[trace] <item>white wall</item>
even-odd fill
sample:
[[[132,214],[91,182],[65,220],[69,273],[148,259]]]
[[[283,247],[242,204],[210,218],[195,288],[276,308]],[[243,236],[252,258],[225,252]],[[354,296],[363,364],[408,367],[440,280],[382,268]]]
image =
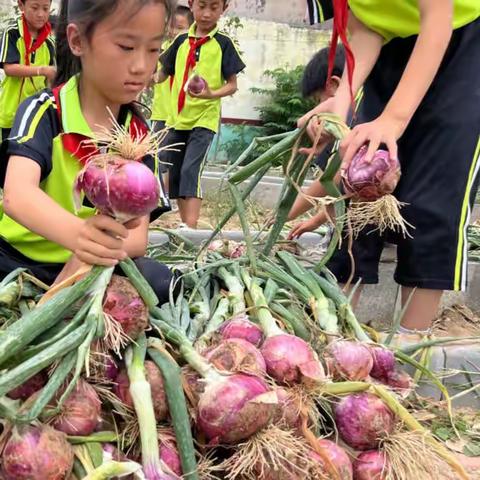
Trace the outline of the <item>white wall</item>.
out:
[[[243,29],[239,30],[237,36],[247,68],[244,73],[239,76],[239,90],[234,97],[225,99],[223,105],[223,117],[239,119],[258,119],[258,114],[255,109],[261,100],[260,96],[251,94],[249,88],[268,85],[268,80],[262,75],[265,70],[287,65],[293,67],[306,64],[314,53],[328,44],[330,33],[307,28],[292,27],[288,25],[265,21],[240,19],[244,25]]]

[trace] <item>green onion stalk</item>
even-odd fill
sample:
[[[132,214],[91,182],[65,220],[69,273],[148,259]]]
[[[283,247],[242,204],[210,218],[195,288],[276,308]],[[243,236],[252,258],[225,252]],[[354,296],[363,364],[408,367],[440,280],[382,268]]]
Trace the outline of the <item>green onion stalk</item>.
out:
[[[125,360],[130,384],[129,389],[133,402],[140,431],[143,472],[147,480],[173,480],[178,477],[165,472],[160,459],[155,416],[150,385],[147,380],[145,374],[144,366],[147,344],[146,338],[143,333],[136,341],[136,343],[128,347],[125,353]]]
[[[138,463],[130,461],[126,462],[108,461],[103,464],[95,469],[86,475],[82,480],[107,480],[114,477],[119,478],[134,474],[140,473],[142,468]]]
[[[236,444],[240,441],[248,438],[268,425],[276,410],[278,401],[275,393],[271,391],[266,381],[260,377],[244,374],[225,374],[221,373],[201,355],[195,349],[184,333],[170,324],[162,320],[151,318],[151,324],[158,329],[166,339],[177,346],[182,357],[191,367],[199,373],[205,384],[204,392],[200,396],[197,408],[197,426],[207,439],[210,445],[223,444]]]
[[[286,333],[279,327],[271,313],[262,289],[244,268],[241,273],[243,281],[252,299],[258,320],[266,338],[260,349],[266,363],[268,374],[282,384],[288,384],[320,382],[325,381],[325,373],[316,353],[308,343],[300,338]]]

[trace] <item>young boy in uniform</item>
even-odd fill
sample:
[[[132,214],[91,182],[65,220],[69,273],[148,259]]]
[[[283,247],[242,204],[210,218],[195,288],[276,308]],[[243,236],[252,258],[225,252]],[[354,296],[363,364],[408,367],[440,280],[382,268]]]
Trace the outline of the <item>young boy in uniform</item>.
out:
[[[245,66],[232,40],[226,35],[220,32],[217,24],[227,6],[227,0],[190,0],[189,4],[193,14],[195,22],[187,33],[178,36],[168,50],[161,56],[162,70],[158,80],[165,80],[170,76],[174,77],[172,88],[172,130],[168,138],[168,144],[185,144],[167,155],[170,166],[169,194],[172,199],[178,199],[178,206],[182,222],[189,228],[196,228],[200,213],[202,198],[200,182],[202,170],[211,144],[220,122],[221,98],[234,94],[237,89],[237,74],[243,70]],[[185,92],[185,86],[194,72],[201,76],[208,84],[200,94]]]
[[[368,145],[367,161],[382,144],[401,162],[402,177],[394,194],[405,205],[401,211],[405,219],[416,228],[407,237],[391,234],[382,237],[376,233],[363,232],[353,243],[352,251],[356,266],[353,281],[361,278],[364,284],[378,283],[378,268],[381,251],[387,239],[396,242],[398,262],[394,280],[402,286],[402,304],[407,306],[402,322],[403,332],[427,331],[436,317],[443,291],[465,289],[467,274],[467,247],[466,232],[478,182],[477,178],[480,165],[480,79],[480,1],[473,0],[335,0],[335,39],[341,37],[346,49],[347,68],[336,94],[316,107],[299,121],[300,126],[306,125],[311,137],[315,138],[319,128],[317,113],[331,112],[346,118],[354,94],[364,84],[364,94],[357,125],[342,142],[341,151],[345,168],[362,145]],[[351,264],[346,241],[333,258],[329,266],[341,283],[349,279]]]
[[[0,67],[5,71],[5,78],[2,85],[0,96],[0,118],[1,140],[8,138],[18,106],[25,99],[46,87],[47,82],[52,81],[55,76],[56,70],[54,66],[55,60],[55,49],[49,19],[51,4],[51,0],[18,0],[19,8],[22,14],[20,18],[6,28],[2,36],[0,44]]]

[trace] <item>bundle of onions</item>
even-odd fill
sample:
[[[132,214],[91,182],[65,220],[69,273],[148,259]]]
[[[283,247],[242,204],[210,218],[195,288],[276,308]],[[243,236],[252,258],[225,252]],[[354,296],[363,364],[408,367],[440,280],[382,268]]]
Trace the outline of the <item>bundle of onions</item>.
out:
[[[103,302],[103,311],[109,318],[118,324],[124,337],[134,341],[148,326],[148,309],[138,292],[127,278],[113,274],[105,294]]]
[[[184,333],[159,319],[151,318],[151,322],[163,335],[180,348],[181,354],[188,364],[201,375],[205,386],[203,392],[199,393],[197,408],[197,425],[211,444],[234,444],[251,436],[265,427],[271,420],[276,410],[277,400],[275,393],[271,391],[266,381],[259,377],[245,374],[222,374],[209,362],[197,352]]]
[[[362,381],[368,378],[373,366],[373,359],[368,347],[360,342],[340,340],[329,344],[324,353],[324,358],[328,368],[329,373],[333,374],[334,378],[338,380],[344,379],[351,381]]]
[[[270,312],[262,290],[246,271],[242,269],[242,278],[248,290],[257,309],[257,316],[266,338],[261,348],[261,352],[265,360],[268,374],[281,384],[314,383],[324,381],[326,376],[315,352],[308,343],[296,336],[287,334],[277,326],[276,322]]]
[[[111,216],[123,223],[132,219],[148,215],[159,205],[160,195],[160,188],[159,181],[155,174],[145,165],[140,161],[147,155],[158,155],[158,145],[155,136],[148,133],[133,139],[129,131],[114,122],[113,133],[107,130],[97,139],[98,143],[105,147],[108,153],[95,155],[90,158],[76,180],[74,190],[76,206],[79,206],[81,194],[84,193],[90,202],[97,208],[100,213]]]
[[[367,146],[363,145],[347,167],[342,173],[342,181],[345,191],[352,199],[349,210],[349,218],[353,232],[356,236],[369,225],[382,232],[389,229],[408,235],[408,227],[412,227],[403,218],[400,212],[401,203],[392,195],[400,179],[401,174],[399,161],[390,157],[389,152],[384,150],[377,150],[372,160],[368,162],[365,159],[367,151]]]
[[[235,259],[245,255],[246,251],[246,247],[244,243],[236,242],[232,240],[214,240],[207,247],[208,251],[213,252],[219,253],[226,258]]]
[[[101,401],[95,389],[83,379],[79,379],[73,390],[67,397],[63,403],[60,413],[53,418],[52,422],[52,426],[56,429],[68,435],[83,436],[91,435],[95,430],[100,421],[101,409]],[[61,398],[62,390],[56,396],[57,401]]]
[[[385,403],[375,395],[367,392],[344,396],[335,408],[335,419],[338,430],[343,440],[350,446],[358,450],[372,450],[378,448],[381,440],[393,432],[395,425],[395,415]]]
[[[257,348],[247,341],[237,338],[232,338],[223,341],[218,345],[205,353],[206,359],[215,366],[218,370],[232,372],[232,373],[239,372],[247,373],[263,377],[266,375],[266,366],[264,358]]]
[[[151,389],[154,412],[157,421],[162,421],[166,419],[168,415],[168,405],[165,391],[163,378],[160,371],[154,362],[148,360],[144,362],[145,377]],[[126,370],[121,370],[115,381],[114,388],[114,392],[124,405],[130,408],[134,408],[134,404],[130,390],[130,382],[128,374]]]
[[[5,446],[2,456],[2,470],[5,480],[63,480],[69,477],[73,464],[73,451],[64,434],[46,426],[26,426],[24,427],[14,427],[13,431]]]
[[[375,450],[370,451],[362,452],[356,459],[353,465],[354,479],[357,480],[387,480],[387,459],[385,453]]]

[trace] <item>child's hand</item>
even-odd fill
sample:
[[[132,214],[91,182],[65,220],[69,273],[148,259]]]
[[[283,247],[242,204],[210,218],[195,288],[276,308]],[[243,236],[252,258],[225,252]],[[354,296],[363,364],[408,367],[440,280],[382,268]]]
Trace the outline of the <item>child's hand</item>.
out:
[[[397,141],[401,136],[406,127],[406,124],[383,113],[380,117],[371,122],[361,124],[354,127],[341,143],[340,150],[343,159],[342,168],[346,169],[356,153],[363,145],[368,144],[368,149],[365,159],[370,162],[375,152],[381,144],[385,144],[392,158],[397,159],[398,152]]]
[[[315,230],[324,223],[324,218],[317,215],[307,220],[300,222],[293,227],[288,236],[288,240],[291,240],[299,238],[302,235],[307,232],[311,232]]]
[[[82,228],[79,233],[77,241],[77,245],[74,251],[75,256],[81,261],[91,265],[114,266],[121,260],[127,257],[127,253],[124,248],[124,240],[128,237],[128,228],[135,228],[139,224],[134,220],[129,222],[124,226],[112,218],[104,215],[96,215],[85,220]]]
[[[216,98],[212,91],[208,85],[206,85],[202,92],[198,94],[188,91],[189,95],[195,98],[204,99],[212,99]]]
[[[39,67],[39,71],[40,75],[45,77],[49,82],[53,82],[55,78],[56,74],[56,67],[52,66],[41,66],[43,67]]]

